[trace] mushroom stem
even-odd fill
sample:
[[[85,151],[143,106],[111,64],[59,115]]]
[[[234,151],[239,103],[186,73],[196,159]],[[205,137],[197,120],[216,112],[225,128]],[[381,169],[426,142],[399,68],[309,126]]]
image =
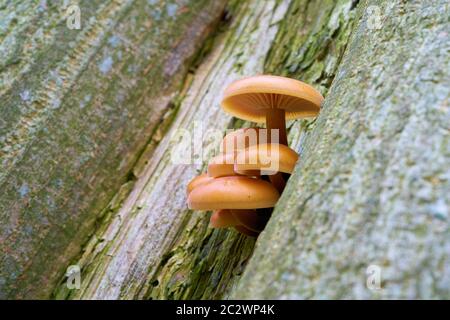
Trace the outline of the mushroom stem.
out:
[[[238,222],[239,220],[239,225],[243,226],[247,229],[258,233],[262,231],[267,223],[270,216],[263,214],[257,212],[257,210],[253,210],[230,210],[231,213]]]
[[[266,126],[268,130],[268,143],[277,143],[282,144],[287,146],[286,122],[285,117],[285,109],[272,108],[267,110],[266,115]],[[279,141],[271,141],[271,129],[279,129]]]
[[[279,129],[279,144],[288,145],[287,140],[286,128],[285,111],[284,109],[273,108],[271,109],[267,109],[266,116],[266,126],[268,130],[267,135],[268,133],[268,143],[277,143],[272,141],[271,140],[271,129]],[[270,181],[276,188],[281,194],[284,189],[285,185],[284,177],[283,179],[282,173],[278,172],[278,173],[269,176]]]
[[[276,174],[270,175],[269,174],[269,179],[272,184],[277,190],[280,194],[282,193],[286,185],[286,182],[281,172],[277,172]]]

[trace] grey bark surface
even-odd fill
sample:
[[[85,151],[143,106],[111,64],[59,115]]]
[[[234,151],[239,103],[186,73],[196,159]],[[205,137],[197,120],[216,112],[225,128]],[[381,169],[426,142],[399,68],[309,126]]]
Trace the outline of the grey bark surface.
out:
[[[358,9],[359,17],[344,57],[314,128],[304,140],[300,161],[266,229],[258,239],[254,253],[232,297],[257,299],[364,298],[450,298],[450,168],[449,49],[449,5],[447,1],[363,1]],[[372,265],[380,267],[381,290],[370,290],[366,285],[367,278],[366,269]],[[378,6],[380,27],[374,24],[373,6]]]

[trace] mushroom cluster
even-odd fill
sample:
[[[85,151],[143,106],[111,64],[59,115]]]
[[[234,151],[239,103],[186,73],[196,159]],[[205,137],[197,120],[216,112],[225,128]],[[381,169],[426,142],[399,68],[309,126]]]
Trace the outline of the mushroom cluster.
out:
[[[228,134],[223,138],[220,154],[210,160],[207,172],[194,178],[187,187],[189,209],[214,211],[210,219],[210,225],[215,228],[233,227],[240,233],[250,236],[257,236],[264,228],[276,203],[284,189],[286,182],[293,170],[298,159],[298,154],[287,145],[286,120],[313,117],[318,114],[323,98],[321,94],[312,87],[300,81],[278,76],[262,75],[242,79],[234,82],[226,88],[222,102],[222,107],[225,111],[238,118],[249,121],[266,124],[266,129],[256,128],[240,129]]]

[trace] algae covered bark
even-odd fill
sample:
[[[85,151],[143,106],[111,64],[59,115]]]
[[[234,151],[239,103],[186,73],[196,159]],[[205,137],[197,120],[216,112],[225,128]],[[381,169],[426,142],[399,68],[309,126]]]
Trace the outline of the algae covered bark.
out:
[[[66,22],[67,1],[13,1],[0,4],[0,191],[0,298],[38,298],[48,297],[55,283],[91,233],[102,210],[125,181],[130,178],[129,173],[138,156],[166,114],[173,106],[171,100],[179,90],[191,59],[222,13],[224,1],[133,1],[79,1],[81,29],[69,29]]]
[[[266,229],[259,239],[253,256],[232,297],[258,299],[263,298],[292,299],[327,298],[450,298],[450,233],[449,224],[450,164],[449,56],[449,23],[450,9],[447,1],[363,1],[358,9],[359,17],[345,55],[313,130],[303,141],[301,159]],[[368,276],[374,276],[374,270],[379,276],[379,283],[373,278],[368,283]]]

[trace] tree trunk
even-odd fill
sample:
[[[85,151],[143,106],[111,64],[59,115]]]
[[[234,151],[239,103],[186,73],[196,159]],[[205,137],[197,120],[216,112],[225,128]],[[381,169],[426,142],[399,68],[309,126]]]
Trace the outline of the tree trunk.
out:
[[[82,1],[82,30],[68,30],[57,6],[15,5],[0,10],[7,19],[1,19],[0,38],[6,58],[0,62],[1,103],[0,136],[0,298],[150,299],[291,298],[449,298],[449,244],[450,140],[448,28],[449,5],[443,1],[267,0],[227,1],[186,1],[183,6],[173,1]],[[251,125],[228,117],[219,106],[223,90],[232,80],[259,73],[279,74],[299,79],[316,87],[327,97],[317,120],[289,122],[289,144],[302,155],[266,229],[256,241],[232,231],[208,228],[209,214],[187,210],[185,188],[191,178],[203,170],[212,152],[205,143],[205,156],[189,165],[174,163],[171,157],[177,142],[173,137],[182,130],[222,130]],[[81,289],[68,289],[64,272],[70,264],[81,267]],[[368,283],[368,269],[379,271],[381,289]]]

